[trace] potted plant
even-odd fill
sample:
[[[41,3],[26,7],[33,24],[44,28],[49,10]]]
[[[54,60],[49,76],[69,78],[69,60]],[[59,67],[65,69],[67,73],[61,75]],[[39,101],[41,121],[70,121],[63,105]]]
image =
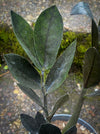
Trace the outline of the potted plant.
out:
[[[54,125],[50,124],[51,120],[58,109],[68,100],[69,96],[68,94],[64,94],[66,95],[60,97],[54,105],[53,109],[52,110],[48,109],[48,103],[47,99],[48,95],[56,90],[65,80],[67,76],[74,58],[76,47],[76,40],[72,42],[68,48],[66,48],[66,49],[60,57],[56,57],[59,49],[63,34],[63,23],[62,18],[56,6],[51,6],[53,7],[48,8],[41,13],[37,20],[35,25],[34,30],[30,27],[28,23],[20,16],[11,10],[11,14],[12,22],[14,32],[20,44],[27,54],[30,60],[30,61],[27,60],[23,57],[19,55],[13,54],[6,54],[4,57],[7,64],[14,78],[18,81],[18,85],[23,92],[27,95],[34,101],[42,108],[44,112],[44,117],[41,113],[37,112],[35,118],[31,117],[30,116],[25,114],[21,114],[21,119],[22,123],[27,130],[32,134],[49,134],[47,133],[54,134],[76,134],[77,131],[76,126],[81,109],[83,103],[85,99],[91,95],[86,96],[86,94],[87,88],[98,82],[100,79],[100,77],[96,74],[100,74],[100,70],[99,69],[100,65],[99,54],[97,49],[93,47],[88,50],[85,55],[84,74],[83,84],[83,88],[78,102],[76,105],[74,112],[65,128],[61,132],[59,128]],[[41,100],[37,93],[38,89],[42,92],[43,100]],[[94,92],[92,95],[92,97],[94,93],[96,95]],[[91,56],[91,61],[90,59]],[[97,73],[94,72],[96,71]]]

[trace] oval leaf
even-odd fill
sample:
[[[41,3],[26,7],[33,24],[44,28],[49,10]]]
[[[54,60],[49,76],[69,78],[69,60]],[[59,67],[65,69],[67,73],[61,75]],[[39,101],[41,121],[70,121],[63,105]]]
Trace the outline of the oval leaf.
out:
[[[84,88],[87,88],[96,84],[99,82],[100,82],[100,56],[97,50],[95,49],[97,48],[89,48],[85,54],[84,65],[83,72],[83,76]]]
[[[69,96],[67,94],[65,95],[64,95],[60,98],[59,98],[55,104],[51,113],[49,117],[47,118],[51,119],[55,113],[60,107],[64,105],[65,102],[69,100]]]
[[[89,16],[92,20],[93,18],[93,16],[88,4],[89,3],[84,2],[80,2],[74,6],[71,11],[71,15],[79,15],[77,14],[85,15]]]
[[[20,117],[21,117],[21,121],[23,125],[26,129],[28,131],[32,133],[32,134],[36,134],[38,131],[39,130],[36,120],[30,116],[25,114],[21,114]]]
[[[50,71],[50,73],[48,75],[45,86],[46,86],[47,93],[49,93],[55,90],[63,83],[67,76],[70,69],[71,65],[73,61],[74,56],[76,48],[76,41],[75,41],[67,48],[66,49],[63,54],[59,57],[54,65]]]
[[[43,11],[38,18],[35,25],[34,32],[35,46],[37,54],[38,59],[41,64],[43,69],[48,69],[52,67],[54,63],[55,62],[59,47],[60,47],[61,42],[63,35],[63,25],[62,18],[56,6],[53,6]]]
[[[40,125],[46,123],[46,120],[45,120],[43,115],[39,112],[38,111],[35,117],[35,120],[37,121],[38,127],[42,126]]]
[[[36,102],[39,106],[43,107],[42,104],[42,103],[39,96],[30,88],[25,87],[20,84],[18,84],[19,88],[31,99]]]
[[[94,47],[98,49],[99,47],[99,41],[98,37],[99,35],[98,28],[94,20],[92,18],[92,47]]]
[[[39,89],[41,88],[40,81],[40,75],[38,73],[33,67],[25,58],[15,54],[6,54],[4,57],[6,61],[10,71],[15,79],[19,82],[26,87],[32,88],[35,89]]]
[[[61,134],[61,132],[59,128],[51,124],[45,124],[41,125],[39,132],[39,134]]]
[[[27,54],[32,61],[38,69],[41,69],[41,66],[36,57],[36,54],[34,46],[34,33],[30,25],[19,15],[12,11],[11,12],[11,16],[13,29],[16,36],[20,44]]]

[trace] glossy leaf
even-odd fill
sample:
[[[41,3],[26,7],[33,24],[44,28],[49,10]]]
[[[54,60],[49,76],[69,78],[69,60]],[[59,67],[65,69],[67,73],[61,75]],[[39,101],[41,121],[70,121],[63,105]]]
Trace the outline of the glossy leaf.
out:
[[[42,103],[39,96],[30,88],[25,87],[20,84],[18,84],[19,88],[31,99],[39,105],[39,106],[43,107],[42,104]]]
[[[20,117],[21,117],[21,121],[23,125],[26,129],[28,131],[32,133],[30,134],[36,134],[38,131],[39,130],[36,120],[30,116],[25,114],[21,114]]]
[[[98,34],[98,28],[94,20],[92,18],[92,47],[96,47],[98,50],[99,47],[98,38],[99,34],[98,36],[99,32]]]
[[[6,54],[4,57],[11,73],[12,73],[13,77],[24,86],[27,87],[34,89],[39,89],[41,88],[40,81],[40,75],[38,73],[28,61],[24,58],[18,55],[14,54]]]
[[[45,83],[46,87],[47,93],[49,93],[55,90],[63,83],[67,76],[70,69],[71,65],[73,61],[74,56],[76,48],[76,41],[75,41],[67,48],[66,49],[63,54],[59,57],[54,65],[50,71],[50,73],[49,73],[46,81],[46,85]]]
[[[37,122],[39,128],[41,125],[41,124],[45,124],[46,122],[46,120],[45,120],[43,115],[39,112],[38,111],[35,117],[35,119]]]
[[[84,88],[87,88],[96,84],[100,81],[100,56],[97,50],[95,49],[97,48],[89,48],[85,54],[84,65],[83,76]]]
[[[100,21],[99,19],[98,30],[98,42],[99,40],[98,44],[100,45]]]
[[[40,64],[41,63],[43,70],[46,69],[48,69],[52,67],[54,63],[55,62],[59,47],[60,47],[61,42],[63,34],[63,25],[62,18],[56,6],[53,6],[43,11],[38,18],[35,25],[34,31],[35,47]]]
[[[84,2],[80,2],[74,6],[71,11],[71,15],[79,15],[77,14],[85,15],[89,16],[92,20],[93,18],[93,16],[88,4],[89,3]]]
[[[45,124],[41,125],[39,132],[39,134],[61,134],[61,132],[59,128],[51,124]]]
[[[71,128],[66,132],[63,134],[77,134],[77,130],[76,126],[74,126]]]
[[[36,59],[36,53],[34,45],[34,33],[30,25],[19,15],[12,11],[11,12],[11,16],[13,29],[16,36],[20,44],[27,54],[32,61],[38,69],[42,69],[41,68],[40,62],[39,64],[37,57]]]
[[[51,119],[55,113],[60,107],[64,105],[65,102],[69,100],[69,97],[67,93],[66,95],[64,95],[58,99],[54,106],[52,111],[49,117],[47,118]]]

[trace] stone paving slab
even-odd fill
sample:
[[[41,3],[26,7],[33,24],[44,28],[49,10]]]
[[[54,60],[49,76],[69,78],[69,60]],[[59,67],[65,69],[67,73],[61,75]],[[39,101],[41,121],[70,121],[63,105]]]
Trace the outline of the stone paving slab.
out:
[[[72,7],[77,3],[81,1],[79,0],[0,0],[0,23],[6,23],[10,25],[11,25],[10,12],[12,10],[16,12],[22,16],[31,24],[31,23],[36,21],[36,19],[41,12],[48,7],[55,4],[58,8],[63,18],[64,24],[65,27],[70,30],[81,32],[90,32],[91,26],[91,20],[87,17],[83,15],[75,16],[70,16],[70,12]],[[100,18],[100,0],[83,0],[84,2],[88,2],[92,11],[97,24]]]

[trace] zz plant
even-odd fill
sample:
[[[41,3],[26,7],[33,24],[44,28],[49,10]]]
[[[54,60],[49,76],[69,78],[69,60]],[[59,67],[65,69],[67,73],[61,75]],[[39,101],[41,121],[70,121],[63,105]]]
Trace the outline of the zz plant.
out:
[[[30,62],[22,56],[14,54],[6,54],[4,57],[11,72],[14,78],[18,81],[18,85],[22,91],[26,94],[34,101],[43,109],[45,116],[45,120],[43,116],[43,115],[38,112],[37,113],[35,119],[34,119],[28,115],[24,114],[21,114],[21,119],[22,123],[27,130],[32,134],[37,134],[37,133],[41,134],[43,133],[44,134],[50,132],[50,134],[61,134],[60,129],[50,124],[50,121],[57,110],[67,101],[69,97],[68,94],[66,94],[60,98],[58,100],[55,104],[52,110],[53,111],[48,110],[48,105],[47,98],[49,94],[53,92],[64,82],[72,64],[75,52],[76,46],[76,41],[72,42],[71,44],[64,52],[61,56],[57,58],[57,54],[60,46],[63,35],[63,23],[62,18],[56,6],[53,6],[43,11],[38,18],[35,25],[34,30],[30,27],[28,23],[20,16],[14,12],[12,10],[11,12],[11,16],[13,29],[16,36],[20,44],[25,51],[29,58],[30,58],[31,62]],[[37,93],[35,92],[39,90],[42,92],[43,96],[43,102],[40,98]],[[69,130],[67,131],[72,131],[77,128],[74,126]],[[46,75],[47,70],[49,72],[47,76]]]
[[[6,54],[5,59],[12,74],[18,82],[18,85],[22,91],[26,94],[42,108],[45,115],[45,119],[41,113],[37,112],[35,118],[29,116],[25,114],[21,114],[21,119],[22,123],[27,130],[32,134],[76,134],[77,132],[76,124],[81,110],[81,108],[85,99],[91,97],[96,97],[100,95],[99,91],[94,92],[88,95],[86,93],[88,88],[94,85],[100,81],[100,55],[98,50],[99,46],[99,31],[100,23],[98,27],[95,22],[91,11],[87,3],[83,2],[79,2],[76,6],[74,6],[71,12],[72,15],[79,14],[84,14],[89,16],[92,20],[92,47],[87,50],[85,54],[84,62],[83,75],[83,87],[78,101],[75,107],[74,112],[71,117],[69,121],[65,127],[61,132],[59,128],[49,123],[56,111],[68,100],[69,96],[66,94],[57,100],[52,110],[48,109],[48,104],[47,99],[48,95],[56,90],[65,80],[72,63],[74,57],[76,46],[76,41],[72,42],[69,47],[65,49],[65,50],[61,56],[57,58],[57,54],[59,49],[62,38],[63,32],[63,25],[62,18],[56,6],[53,6],[43,11],[38,18],[35,25],[34,30],[30,27],[28,23],[19,15],[12,11],[11,12],[12,23],[15,34],[18,40],[25,51],[29,57],[31,61],[31,63],[25,59],[25,58],[15,54]],[[41,91],[43,95],[43,101],[36,93],[37,89]]]

